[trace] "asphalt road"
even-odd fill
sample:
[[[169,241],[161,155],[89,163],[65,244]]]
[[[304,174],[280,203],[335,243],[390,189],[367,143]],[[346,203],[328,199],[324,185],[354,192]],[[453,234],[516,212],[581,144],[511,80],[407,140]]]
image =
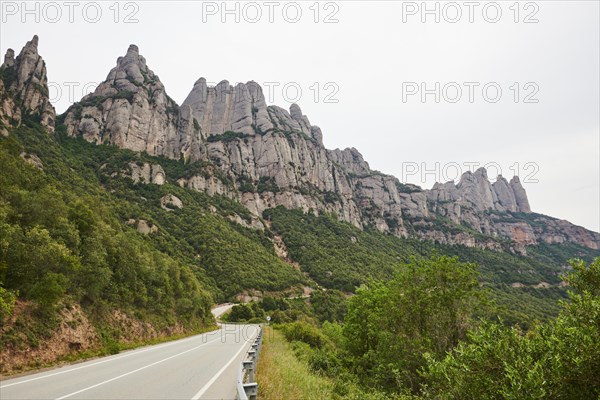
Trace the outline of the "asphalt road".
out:
[[[198,399],[235,399],[237,370],[246,352],[257,335],[259,328],[255,325],[229,325],[223,324],[220,330],[175,341],[142,348],[107,357],[43,372],[6,380],[0,382],[0,396],[1,400],[16,399]],[[226,310],[216,308],[215,314]]]
[[[233,307],[235,305],[232,303],[225,303],[227,304],[223,304],[215,306],[212,310],[213,315],[217,318],[224,314],[225,313]]]

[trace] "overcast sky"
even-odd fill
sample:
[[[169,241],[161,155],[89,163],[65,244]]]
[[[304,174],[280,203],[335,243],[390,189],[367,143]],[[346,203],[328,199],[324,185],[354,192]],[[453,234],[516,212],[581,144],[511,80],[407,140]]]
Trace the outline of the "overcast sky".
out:
[[[333,2],[227,2],[228,14],[220,2],[115,2],[27,3],[3,1],[1,5],[0,46],[3,55],[9,46],[17,51],[36,33],[40,38],[39,50],[47,65],[51,91],[58,113],[81,98],[83,85],[101,82],[131,42],[138,45],[150,68],[159,76],[170,96],[181,104],[200,76],[215,84],[226,78],[230,83],[256,81],[262,85],[269,103],[287,107],[295,99],[312,123],[322,128],[326,148],[356,147],[374,169],[397,176],[400,180],[430,188],[435,181],[451,180],[477,163],[487,165],[491,179],[500,171],[508,179],[517,172],[524,183],[533,210],[600,231],[600,200],[599,1],[560,1],[514,2],[480,2],[472,7],[464,2],[428,2],[426,11],[420,2],[337,1]],[[74,86],[74,98],[69,97],[69,85]]]

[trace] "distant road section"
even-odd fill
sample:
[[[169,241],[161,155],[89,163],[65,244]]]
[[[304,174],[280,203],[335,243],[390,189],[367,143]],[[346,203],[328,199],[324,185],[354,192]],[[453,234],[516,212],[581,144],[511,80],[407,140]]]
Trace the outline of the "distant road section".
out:
[[[226,303],[228,304],[224,304],[218,305],[212,309],[212,312],[215,318],[217,318],[224,314],[232,308],[235,304],[231,303]]]
[[[1,400],[18,399],[57,399],[207,399],[234,399],[236,395],[236,381],[239,364],[258,333],[259,329],[257,325],[237,325],[223,324],[219,330],[212,332],[158,345],[146,347],[99,359],[12,379],[3,380],[0,384],[0,396]],[[212,311],[222,313],[228,310],[232,305],[223,305]]]

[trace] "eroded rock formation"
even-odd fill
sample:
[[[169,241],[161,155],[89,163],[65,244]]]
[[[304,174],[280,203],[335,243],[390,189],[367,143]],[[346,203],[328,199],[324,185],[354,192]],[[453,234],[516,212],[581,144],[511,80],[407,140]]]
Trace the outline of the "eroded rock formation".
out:
[[[111,70],[105,81],[100,84],[93,93],[87,95],[67,111],[65,119],[68,134],[72,136],[79,135],[91,142],[112,144],[135,151],[145,151],[150,154],[164,156],[170,158],[178,158],[182,148],[186,145],[180,135],[182,125],[179,120],[180,113],[178,105],[166,94],[164,87],[157,76],[147,67],[144,57],[140,56],[137,46],[131,44],[125,56],[118,58],[116,67]]]
[[[54,107],[50,104],[47,74],[45,62],[38,53],[38,38],[36,34],[22,49],[16,59],[14,49],[8,49],[5,55],[3,63],[0,67],[0,134],[6,135],[10,127],[19,127],[25,117],[31,118],[38,122],[50,132],[54,131],[56,115]]]
[[[541,232],[528,216],[531,211],[525,190],[516,176],[509,181],[500,175],[492,185],[485,169],[464,173],[459,182],[436,183],[430,191],[402,183],[395,178],[372,170],[357,149],[329,150],[324,147],[321,129],[313,125],[297,104],[292,104],[288,110],[267,104],[261,87],[253,81],[233,85],[224,80],[214,87],[208,86],[205,78],[198,79],[180,108],[169,98],[160,80],[148,67],[136,45],[130,45],[126,55],[117,59],[117,65],[95,92],[85,97],[67,111],[65,121],[68,133],[96,143],[110,143],[125,148],[203,165],[194,175],[182,177],[176,181],[180,186],[236,199],[259,218],[265,209],[280,206],[332,213],[360,228],[368,226],[399,236],[415,235],[443,243],[499,249],[498,237],[513,240],[517,250],[539,242],[555,243],[572,242],[598,249],[600,239],[597,234],[561,221],[548,219],[548,229]],[[133,180],[159,184],[164,183],[164,173],[156,174],[152,165],[131,166]]]

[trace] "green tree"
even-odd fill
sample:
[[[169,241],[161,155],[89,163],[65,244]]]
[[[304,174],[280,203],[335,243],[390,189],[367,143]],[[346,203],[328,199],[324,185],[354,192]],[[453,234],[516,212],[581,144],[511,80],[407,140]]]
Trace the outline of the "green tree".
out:
[[[228,316],[228,321],[235,322],[242,322],[250,320],[254,317],[254,313],[252,309],[249,305],[244,304],[240,304],[232,307],[231,311]]]
[[[344,320],[344,316],[347,311],[347,302],[346,297],[343,292],[333,289],[324,291],[318,290],[311,293],[310,301],[315,315],[320,322],[328,321],[333,322],[340,322]]]
[[[426,353],[441,355],[455,346],[464,335],[469,326],[473,308],[479,296],[476,265],[467,263],[460,263],[457,258],[442,256],[413,261],[400,270],[394,279],[386,283],[371,283],[360,288],[349,302],[344,333],[348,349],[352,357],[355,370],[364,383],[387,390],[398,391],[409,389],[416,393],[422,380],[418,373],[425,360],[422,355]]]
[[[50,272],[46,274],[36,283],[32,287],[30,295],[32,299],[36,301],[42,309],[49,310],[53,309],[55,305],[59,302],[65,294],[69,283],[68,279],[62,274]]]
[[[440,399],[596,399],[600,394],[600,381],[597,376],[600,369],[600,257],[588,266],[580,261],[572,261],[573,272],[566,278],[577,291],[570,293],[570,302],[564,302],[562,312],[554,321],[540,325],[526,334],[515,328],[508,328],[499,324],[487,323],[469,333],[467,340],[441,359],[429,354],[427,366],[421,372],[426,382],[423,386],[424,397]]]
[[[6,318],[11,316],[16,300],[16,293],[10,290],[8,290],[0,286],[0,326]]]

